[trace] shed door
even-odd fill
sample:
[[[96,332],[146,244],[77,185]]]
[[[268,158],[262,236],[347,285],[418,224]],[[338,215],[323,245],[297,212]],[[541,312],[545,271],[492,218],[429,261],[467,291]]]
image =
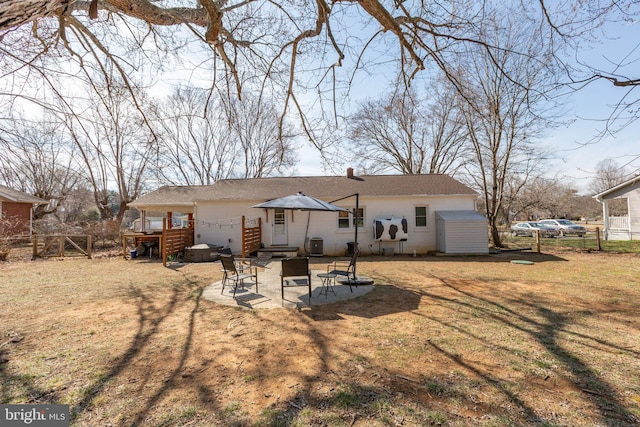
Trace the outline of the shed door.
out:
[[[272,229],[272,245],[288,245],[287,232],[287,220],[286,211],[283,209],[274,209],[274,217]]]

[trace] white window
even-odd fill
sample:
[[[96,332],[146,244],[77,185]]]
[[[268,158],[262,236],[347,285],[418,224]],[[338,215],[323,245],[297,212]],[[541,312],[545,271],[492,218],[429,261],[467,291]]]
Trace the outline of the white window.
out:
[[[415,206],[415,228],[428,228],[428,214],[429,212],[428,205],[423,205],[419,206]]]
[[[354,214],[355,208],[347,208],[347,211],[338,211],[338,229],[343,230],[353,230],[356,224],[356,219]],[[358,227],[361,228],[364,226],[364,208],[359,206],[358,213]]]

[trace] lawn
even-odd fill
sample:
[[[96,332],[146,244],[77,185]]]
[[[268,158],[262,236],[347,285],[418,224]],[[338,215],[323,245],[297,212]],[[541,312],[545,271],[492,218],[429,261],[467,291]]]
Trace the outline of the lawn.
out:
[[[219,305],[201,298],[202,288],[221,278],[218,263],[176,264],[164,269],[161,263],[144,259],[126,261],[120,258],[15,260],[0,264],[0,403],[63,403],[71,406],[72,425],[85,426],[269,426],[426,426],[637,426],[640,422],[640,255],[565,251],[545,254],[513,253],[480,257],[362,257],[357,271],[375,279],[376,289],[359,299],[299,310],[274,309],[254,310]],[[508,262],[514,258],[534,261],[533,266]],[[330,259],[313,259],[317,263],[327,263]]]

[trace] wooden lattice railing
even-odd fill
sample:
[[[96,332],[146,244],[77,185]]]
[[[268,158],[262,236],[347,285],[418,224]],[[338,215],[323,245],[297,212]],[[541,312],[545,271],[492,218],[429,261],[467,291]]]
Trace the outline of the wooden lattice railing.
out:
[[[243,215],[242,217],[242,258],[247,258],[251,253],[260,249],[262,242],[261,243],[262,233],[262,225],[261,218],[247,221]]]
[[[163,223],[162,244],[161,243],[163,265],[166,266],[168,256],[177,254],[184,251],[186,247],[192,246],[194,243],[194,227],[184,228],[167,228],[167,220],[165,219]]]

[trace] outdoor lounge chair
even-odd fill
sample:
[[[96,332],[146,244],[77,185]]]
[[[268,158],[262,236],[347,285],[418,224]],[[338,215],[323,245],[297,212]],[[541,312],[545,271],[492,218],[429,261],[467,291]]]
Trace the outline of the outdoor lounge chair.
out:
[[[284,278],[298,277],[299,278],[306,277],[306,283],[308,287],[310,301],[312,296],[311,283],[311,272],[309,269],[309,258],[303,257],[296,257],[294,258],[286,258],[282,259],[281,284],[281,296],[284,302],[284,292],[285,282],[290,282]],[[300,286],[299,282],[292,280],[295,286]]]
[[[245,280],[249,280],[255,283],[256,287],[256,293],[258,290],[257,267],[245,266],[241,269],[237,267],[236,262],[233,255],[224,254],[220,254],[220,260],[223,267],[222,294],[227,283],[231,281],[234,287],[233,294],[234,299],[238,285],[244,287]]]
[[[327,267],[327,274],[333,274],[337,276],[346,276],[351,292],[353,292],[352,286],[359,286],[355,276],[355,266],[357,261],[357,257],[359,253],[359,250],[355,250],[349,263],[342,261],[336,261],[332,264]]]

